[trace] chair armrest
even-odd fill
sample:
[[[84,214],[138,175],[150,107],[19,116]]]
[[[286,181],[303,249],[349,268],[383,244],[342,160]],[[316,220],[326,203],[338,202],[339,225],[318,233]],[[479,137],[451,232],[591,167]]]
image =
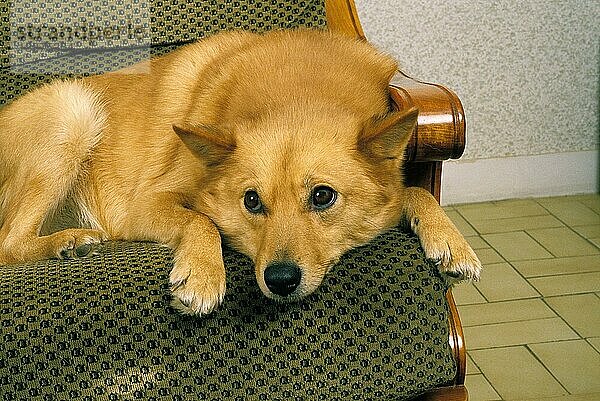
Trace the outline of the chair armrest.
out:
[[[416,106],[419,110],[418,124],[408,145],[405,155],[405,161],[418,162],[440,161],[459,158],[463,153],[465,145],[465,120],[463,107],[457,96],[450,90],[440,85],[425,83],[415,80],[400,72],[391,81],[391,95],[398,108]]]
[[[400,72],[391,81],[391,97],[399,109],[415,106],[419,109],[418,123],[408,145],[405,155],[405,160],[409,162],[410,166],[405,166],[409,185],[414,184],[424,187],[432,192],[438,201],[441,178],[441,161],[459,158],[463,153],[465,146],[465,132],[466,126],[463,107],[458,97],[450,90],[440,85],[425,83],[413,79]],[[457,365],[457,372],[454,383],[459,386],[464,385],[466,370],[466,353],[460,319],[451,290],[447,291],[446,297],[449,307],[449,325],[450,333],[449,340]],[[465,387],[452,388],[461,394]]]

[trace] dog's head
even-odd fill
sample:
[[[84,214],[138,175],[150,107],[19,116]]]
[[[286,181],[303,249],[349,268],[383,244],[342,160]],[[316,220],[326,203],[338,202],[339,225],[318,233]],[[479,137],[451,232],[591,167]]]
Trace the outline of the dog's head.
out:
[[[318,287],[326,273],[346,250],[367,242],[382,231],[397,224],[401,214],[400,199],[402,188],[401,162],[406,145],[416,123],[417,109],[398,111],[391,108],[387,86],[397,64],[363,44],[343,40],[338,55],[328,39],[319,46],[311,39],[309,56],[301,54],[294,60],[260,57],[260,68],[238,79],[233,92],[240,96],[220,103],[224,120],[217,124],[202,125],[197,117],[173,127],[183,141],[205,164],[207,175],[197,199],[196,208],[212,218],[228,243],[254,260],[257,281],[265,296],[280,300],[294,300],[310,293]],[[320,47],[322,54],[315,57],[333,57],[332,62],[311,61]],[[252,69],[252,60],[246,60],[244,70]],[[280,80],[272,71],[284,71]],[[352,78],[356,86],[346,84]],[[359,55],[352,53],[357,46]]]
[[[319,114],[290,125],[290,115],[257,121],[242,128],[244,134],[227,135],[205,127],[189,126],[176,128],[185,141],[208,162],[209,180],[198,200],[198,208],[214,221],[228,242],[235,248],[251,257],[255,264],[257,281],[264,294],[275,299],[296,299],[312,292],[321,282],[325,274],[345,251],[367,242],[382,231],[396,224],[400,216],[400,196],[402,188],[401,159],[408,138],[414,127],[417,114],[415,108],[404,112],[393,112],[386,116],[361,123],[346,115]]]

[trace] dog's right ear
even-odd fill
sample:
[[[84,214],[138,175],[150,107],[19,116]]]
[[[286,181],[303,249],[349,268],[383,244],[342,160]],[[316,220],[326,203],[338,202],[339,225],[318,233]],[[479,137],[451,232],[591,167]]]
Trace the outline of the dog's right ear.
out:
[[[405,149],[416,125],[418,116],[418,109],[414,107],[409,108],[411,109],[392,112],[382,118],[376,118],[369,121],[364,128],[362,134],[359,138],[358,147],[367,155],[377,160],[392,160],[402,158]]]
[[[210,166],[218,164],[222,161],[235,149],[236,145],[235,141],[232,135],[217,128],[212,126],[202,125],[193,125],[186,123],[172,124],[173,129],[189,149],[195,154],[203,160]]]

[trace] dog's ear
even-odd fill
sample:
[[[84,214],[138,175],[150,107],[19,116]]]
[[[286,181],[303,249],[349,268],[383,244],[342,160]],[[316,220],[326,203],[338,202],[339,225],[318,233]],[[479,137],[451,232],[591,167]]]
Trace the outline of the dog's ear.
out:
[[[401,158],[412,133],[417,122],[418,110],[415,106],[407,110],[394,111],[381,118],[374,118],[368,121],[359,137],[358,148],[370,157],[377,159],[396,159]]]
[[[222,161],[235,149],[236,145],[233,136],[228,133],[223,131],[216,127],[204,125],[193,125],[186,123],[172,124],[174,131],[191,151],[203,160],[210,166],[218,164]]]

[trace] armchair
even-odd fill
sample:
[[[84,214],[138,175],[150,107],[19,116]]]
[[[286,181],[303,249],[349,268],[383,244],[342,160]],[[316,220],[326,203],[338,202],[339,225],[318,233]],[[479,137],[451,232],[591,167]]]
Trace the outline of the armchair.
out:
[[[210,316],[199,318],[178,316],[169,306],[168,274],[173,264],[171,251],[154,243],[109,242],[98,255],[70,261],[51,260],[21,265],[0,266],[0,395],[11,400],[113,399],[324,400],[372,399],[467,400],[464,384],[465,358],[460,322],[449,288],[432,263],[426,260],[415,235],[395,229],[346,254],[317,291],[297,304],[278,304],[264,298],[256,286],[250,260],[232,250],[224,249],[228,291],[225,304]],[[102,9],[100,16],[78,8],[52,16],[58,10],[46,10],[47,22],[29,20],[34,2],[1,2],[3,50],[0,54],[0,103],[6,103],[33,86],[55,78],[93,74],[120,68],[222,29],[278,29],[305,26],[331,29],[364,38],[352,0],[205,1],[171,0],[127,3],[122,10]],[[399,108],[415,105],[420,109],[419,122],[406,154],[406,183],[422,186],[439,198],[442,160],[460,155],[464,146],[464,118],[459,99],[445,87],[417,82],[400,73],[392,83],[392,97]],[[36,22],[41,33],[60,18],[92,24],[89,15],[99,18],[97,27],[111,18],[112,14],[130,16],[143,32],[144,46],[111,37],[75,42],[68,46],[57,38],[52,46],[27,46],[28,30]]]

